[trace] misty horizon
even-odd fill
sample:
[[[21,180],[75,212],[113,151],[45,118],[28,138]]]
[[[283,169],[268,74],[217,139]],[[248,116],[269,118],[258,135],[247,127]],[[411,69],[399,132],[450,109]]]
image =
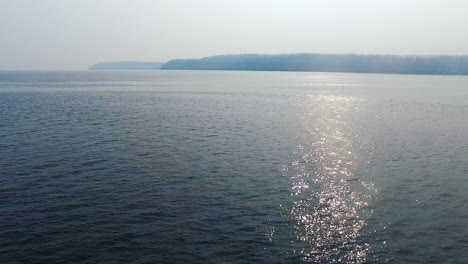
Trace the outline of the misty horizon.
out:
[[[0,70],[83,70],[95,63],[107,61],[167,61],[177,58],[199,58],[222,54],[265,54],[298,53],[385,55],[468,55],[468,37],[465,33],[464,25],[468,24],[468,17],[464,14],[468,7],[468,2],[459,0],[443,1],[439,0],[423,1],[379,1],[361,0],[352,2],[340,0],[330,2],[297,0],[289,3],[278,1],[219,1],[209,0],[193,2],[181,0],[169,1],[130,1],[119,0],[73,1],[55,1],[5,0],[0,2],[0,33],[2,40]]]

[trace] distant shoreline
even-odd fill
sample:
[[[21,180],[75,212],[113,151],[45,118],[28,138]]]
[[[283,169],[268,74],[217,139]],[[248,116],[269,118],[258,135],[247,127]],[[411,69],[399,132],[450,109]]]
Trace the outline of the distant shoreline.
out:
[[[110,62],[98,63],[87,69],[92,70],[153,70],[157,69],[166,70],[204,70],[227,71],[265,71],[278,72],[282,71],[289,72],[321,72],[354,73],[395,74],[436,75],[458,75],[463,76],[468,75],[468,56],[452,56],[440,55],[434,56],[404,55],[368,55],[346,54],[323,54],[301,53],[297,54],[263,55],[259,54],[224,55],[211,56],[197,59],[174,59],[166,63],[160,62],[140,62],[136,61]]]
[[[305,72],[338,72],[361,73],[401,74],[450,75],[468,75],[468,56],[409,56],[387,55],[367,55],[345,54],[319,54],[303,53],[301,54],[259,55],[259,54],[225,55],[214,56],[197,59],[178,59],[172,60],[161,66],[163,70],[240,70],[255,71],[282,71]]]
[[[468,76],[468,74],[438,74],[416,73],[400,73],[378,72],[363,72],[341,71],[323,71],[291,70],[247,70],[225,69],[207,69],[209,70],[201,69],[158,69],[161,71],[203,71],[207,72],[212,71],[223,71],[227,72],[231,71],[238,72],[269,72],[276,73],[280,72],[291,73],[297,72],[298,73],[338,73],[361,74],[374,74],[397,75],[410,75],[425,76],[423,75],[432,76]],[[126,69],[121,71],[127,71]]]

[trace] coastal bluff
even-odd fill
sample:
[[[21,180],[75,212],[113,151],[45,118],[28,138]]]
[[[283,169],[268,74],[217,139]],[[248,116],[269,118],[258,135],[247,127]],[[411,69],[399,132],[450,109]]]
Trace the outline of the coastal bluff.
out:
[[[264,55],[260,54],[224,55],[213,56],[196,59],[175,59],[168,62],[160,68],[164,70],[230,70],[253,71],[295,71],[318,72],[337,72],[370,73],[413,74],[448,75],[468,75],[468,56],[448,56],[444,55],[432,56],[427,56],[413,55],[409,56],[391,55],[368,55],[346,54],[324,54],[301,53],[297,54]]]

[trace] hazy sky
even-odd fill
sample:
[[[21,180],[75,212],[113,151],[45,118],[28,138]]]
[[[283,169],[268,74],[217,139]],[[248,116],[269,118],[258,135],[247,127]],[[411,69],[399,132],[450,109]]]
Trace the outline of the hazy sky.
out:
[[[58,70],[85,69],[96,62],[130,60],[153,61],[165,61],[175,58],[190,58],[221,54],[258,53],[291,53],[302,52],[325,53],[398,54],[468,54],[468,0],[239,0],[0,0],[0,70],[30,69]]]

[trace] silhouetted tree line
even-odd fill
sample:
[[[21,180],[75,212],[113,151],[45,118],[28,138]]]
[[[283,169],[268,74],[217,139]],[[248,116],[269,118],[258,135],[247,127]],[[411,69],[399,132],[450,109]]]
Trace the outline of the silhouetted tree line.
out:
[[[302,71],[335,72],[378,73],[419,74],[468,75],[468,56],[408,56],[386,55],[367,55],[345,54],[288,54],[274,55],[244,54],[242,55],[222,55],[196,59],[178,59],[172,60],[163,65],[161,69],[205,70],[238,70],[261,71]]]

